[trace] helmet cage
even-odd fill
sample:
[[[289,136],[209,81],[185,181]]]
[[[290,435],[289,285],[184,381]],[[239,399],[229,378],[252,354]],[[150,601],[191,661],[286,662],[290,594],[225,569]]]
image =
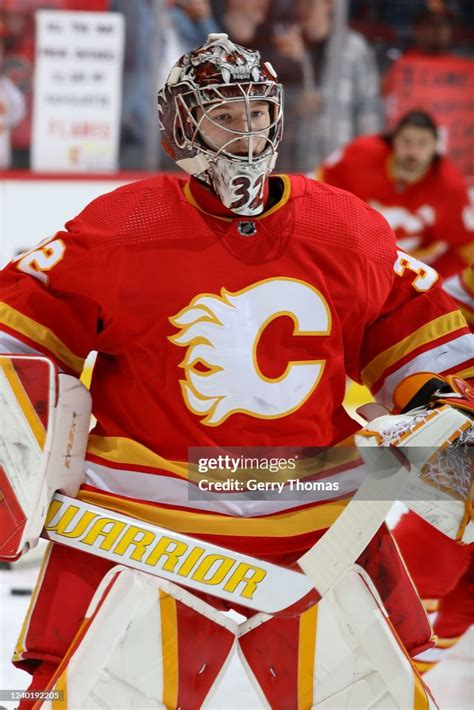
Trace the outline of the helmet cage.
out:
[[[271,173],[277,159],[277,148],[283,133],[283,118],[282,113],[283,89],[271,64],[262,62],[259,52],[235,44],[224,34],[211,34],[203,45],[182,56],[171,70],[167,80],[158,96],[158,103],[163,146],[168,155],[184,170],[210,186],[219,197],[224,205],[237,214],[249,216],[260,214],[264,207],[265,177]],[[246,130],[238,130],[216,120],[211,110],[235,102],[244,102],[246,115]],[[268,103],[270,118],[269,125],[262,127],[259,120],[257,128],[252,117],[252,107],[256,101]],[[214,143],[211,133],[208,126],[215,126],[219,129]]]
[[[202,152],[211,160],[219,156],[224,156],[231,161],[252,165],[275,155],[282,134],[282,95],[281,86],[275,82],[266,81],[264,82],[232,83],[191,89],[186,92],[175,94],[176,109],[173,130],[173,138],[179,149]],[[218,124],[210,113],[210,110],[229,104],[244,101],[249,130],[241,131]],[[270,110],[270,123],[266,127],[256,130],[252,130],[252,102],[268,102]],[[210,145],[209,140],[201,130],[202,124],[205,119],[220,129],[229,133],[229,139],[219,147]],[[236,154],[232,152],[232,145],[244,138],[249,139],[246,154]],[[255,138],[265,141],[265,148],[257,155],[253,154]],[[199,120],[196,115],[196,107],[201,108],[202,114]]]

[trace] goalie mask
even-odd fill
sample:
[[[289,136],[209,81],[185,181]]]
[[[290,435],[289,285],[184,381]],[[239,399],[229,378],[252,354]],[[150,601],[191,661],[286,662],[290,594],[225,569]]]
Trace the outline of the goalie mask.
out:
[[[205,44],[181,57],[172,69],[164,86],[159,93],[158,101],[163,148],[182,169],[211,186],[224,205],[237,214],[249,216],[260,214],[264,207],[264,190],[266,177],[273,169],[277,155],[276,151],[282,135],[282,88],[271,65],[262,61],[259,53],[232,43],[225,34],[211,34]]]

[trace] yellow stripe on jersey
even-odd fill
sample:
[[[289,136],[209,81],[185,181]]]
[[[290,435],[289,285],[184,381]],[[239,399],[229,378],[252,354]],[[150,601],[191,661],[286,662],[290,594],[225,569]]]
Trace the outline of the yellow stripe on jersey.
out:
[[[188,465],[186,462],[170,461],[162,457],[143,445],[131,439],[124,437],[103,437],[90,435],[87,450],[88,452],[105,460],[115,463],[151,467],[171,472],[185,479],[188,479]]]
[[[362,371],[362,379],[365,385],[370,388],[380,378],[384,371],[420,347],[448,334],[452,333],[466,326],[465,320],[460,312],[456,310],[437,318],[422,326],[399,342],[384,351],[375,357]]]
[[[2,302],[0,305],[0,323],[5,325],[13,329],[20,334],[25,336],[32,340],[39,345],[46,348],[71,369],[79,374],[81,373],[84,363],[84,359],[74,354],[51,330]]]
[[[233,218],[231,217],[226,217],[217,215],[213,215],[202,208],[196,200],[192,194],[190,187],[190,183],[188,181],[183,188],[183,192],[185,196],[187,201],[194,207],[201,212],[208,215],[220,220],[224,221],[231,222]]]
[[[12,362],[8,357],[0,356],[0,367],[4,373],[19,405],[40,448],[43,451],[46,437],[46,432],[42,422],[33,406],[29,397],[25,390],[21,381],[16,372]]]
[[[279,201],[274,205],[269,210],[264,212],[255,218],[257,221],[262,220],[269,216],[278,210],[285,205],[288,201],[290,197],[291,193],[291,181],[288,175],[282,174],[276,174],[271,177],[276,177],[281,179],[284,185],[283,193]]]
[[[468,324],[474,324],[474,310],[470,311],[471,310],[468,311],[466,307],[463,307],[461,303],[460,305],[460,309],[462,313]]]
[[[87,452],[111,463],[120,464],[121,468],[126,468],[127,465],[142,466],[170,472],[186,480],[190,477],[189,472],[196,473],[196,462],[191,462],[167,460],[143,445],[131,439],[124,437],[103,437],[90,434]],[[272,475],[272,481],[285,480],[298,476],[300,478],[329,472],[336,467],[346,466],[360,458],[352,437],[348,438],[334,447],[322,448],[320,454],[297,461],[289,476],[288,471],[283,469],[279,472]],[[241,480],[255,476],[255,469],[238,468],[234,473]],[[221,480],[219,469],[216,474],[217,480]],[[212,477],[212,471],[208,471],[208,477]]]
[[[350,501],[350,498],[325,504],[321,503],[298,511],[293,510],[268,516],[252,517],[238,517],[198,512],[163,507],[158,504],[149,504],[102,493],[80,490],[77,499],[157,525],[165,527],[176,532],[191,534],[236,536],[241,537],[291,537],[329,528],[335,521]]]
[[[461,279],[463,284],[474,294],[474,264],[467,268],[462,272]]]
[[[162,645],[163,685],[163,693],[162,698],[166,708],[178,708],[179,667],[178,650],[178,634],[176,600],[168,594],[160,590],[159,592],[161,623]]]
[[[471,264],[474,259],[474,241],[460,247],[456,250],[458,255],[464,260],[466,264]]]

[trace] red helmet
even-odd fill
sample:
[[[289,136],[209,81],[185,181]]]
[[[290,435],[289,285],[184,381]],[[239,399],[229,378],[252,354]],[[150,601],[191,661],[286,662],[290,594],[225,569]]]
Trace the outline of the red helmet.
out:
[[[181,57],[172,69],[164,86],[159,93],[158,98],[162,144],[167,153],[187,172],[208,183],[228,208],[241,215],[256,215],[262,211],[265,178],[273,169],[277,155],[276,150],[282,136],[282,88],[271,65],[262,62],[259,52],[247,49],[230,41],[226,34],[211,34],[205,44]],[[214,110],[236,102],[248,119],[245,131],[219,125],[220,132],[224,137],[219,146],[212,144],[202,127],[216,125]],[[264,130],[251,122],[256,102],[268,104],[269,118]],[[246,150],[237,152],[236,147],[243,144]]]

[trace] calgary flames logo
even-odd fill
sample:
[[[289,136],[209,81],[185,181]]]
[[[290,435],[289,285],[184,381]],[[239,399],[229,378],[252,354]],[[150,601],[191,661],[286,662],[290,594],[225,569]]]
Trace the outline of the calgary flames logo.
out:
[[[218,426],[231,415],[238,412],[259,418],[280,418],[298,409],[314,391],[321,377],[324,367],[324,360],[289,361],[284,373],[276,379],[267,378],[260,370],[257,360],[257,346],[262,333],[272,320],[283,315],[289,316],[294,322],[294,335],[326,335],[330,332],[331,316],[326,301],[315,288],[304,282],[288,278],[275,278],[258,282],[240,291],[232,293],[223,288],[220,295],[202,294],[193,299],[190,304],[169,320],[180,331],[169,339],[176,345],[187,348],[185,358],[180,364],[185,373],[185,379],[180,382],[187,407],[195,414],[202,417],[202,423],[211,426]]]

